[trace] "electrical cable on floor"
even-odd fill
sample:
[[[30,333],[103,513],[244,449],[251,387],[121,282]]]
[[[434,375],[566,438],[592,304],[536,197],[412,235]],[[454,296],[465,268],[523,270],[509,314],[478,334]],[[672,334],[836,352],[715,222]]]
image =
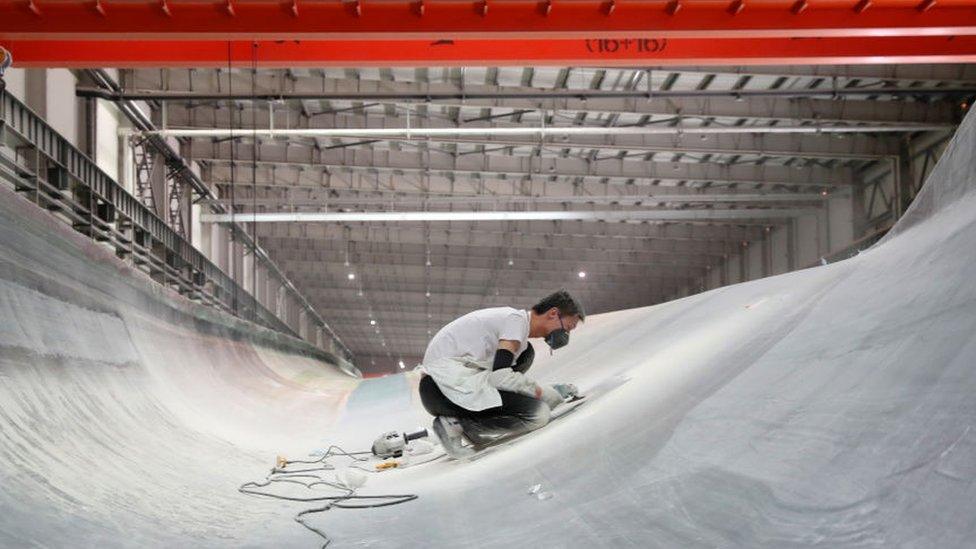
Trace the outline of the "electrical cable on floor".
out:
[[[376,508],[400,504],[417,499],[416,494],[369,495],[356,495],[357,490],[335,482],[330,482],[321,476],[320,472],[337,470],[327,460],[332,457],[339,456],[346,457],[357,463],[371,461],[367,458],[357,456],[370,455],[370,451],[358,452],[347,452],[340,447],[333,445],[328,448],[322,456],[314,460],[286,460],[281,457],[263,481],[249,481],[239,486],[239,493],[286,501],[303,502],[329,502],[322,506],[303,510],[295,515],[294,520],[323,539],[323,549],[330,544],[331,540],[325,532],[307,523],[304,517],[328,511],[333,508],[354,509]],[[283,495],[260,490],[276,484],[295,484],[310,490],[318,486],[326,486],[345,492],[341,495],[300,497]],[[368,503],[355,504],[345,503],[356,500],[383,500],[377,503]],[[298,469],[288,469],[292,464],[301,465],[319,465]],[[374,474],[378,472],[355,465],[348,466]]]

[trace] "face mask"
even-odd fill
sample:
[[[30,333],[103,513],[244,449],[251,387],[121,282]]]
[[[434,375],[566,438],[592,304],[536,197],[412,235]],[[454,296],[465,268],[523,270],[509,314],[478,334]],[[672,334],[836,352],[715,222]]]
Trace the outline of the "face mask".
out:
[[[563,347],[569,343],[569,332],[564,327],[561,320],[561,315],[559,319],[561,327],[552,331],[545,337],[545,341],[552,351],[553,350]]]

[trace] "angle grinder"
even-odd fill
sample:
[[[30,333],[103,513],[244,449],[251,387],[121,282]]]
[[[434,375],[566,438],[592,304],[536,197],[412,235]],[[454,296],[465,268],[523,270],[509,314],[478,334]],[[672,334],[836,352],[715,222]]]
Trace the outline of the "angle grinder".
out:
[[[428,433],[426,429],[421,430],[413,433],[402,433],[394,431],[388,432],[378,437],[372,446],[372,453],[376,456],[382,459],[403,457],[402,456],[407,444],[411,441],[427,437]]]

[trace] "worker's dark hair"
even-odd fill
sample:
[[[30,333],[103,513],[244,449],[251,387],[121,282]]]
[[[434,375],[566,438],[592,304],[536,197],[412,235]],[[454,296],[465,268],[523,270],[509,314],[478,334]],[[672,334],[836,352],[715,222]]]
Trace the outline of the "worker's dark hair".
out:
[[[562,316],[569,316],[578,315],[581,322],[585,320],[585,312],[581,303],[572,296],[566,290],[562,289],[544,298],[531,308],[537,314],[542,314],[554,307],[558,308]]]

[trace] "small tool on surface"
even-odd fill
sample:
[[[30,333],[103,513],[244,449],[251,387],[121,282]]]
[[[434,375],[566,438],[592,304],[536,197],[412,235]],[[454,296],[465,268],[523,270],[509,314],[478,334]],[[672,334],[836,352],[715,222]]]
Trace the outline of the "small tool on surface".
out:
[[[394,457],[395,458],[402,457],[407,444],[411,441],[427,437],[428,433],[426,429],[421,430],[413,433],[402,433],[394,431],[385,433],[375,440],[372,446],[372,454],[383,459]]]

